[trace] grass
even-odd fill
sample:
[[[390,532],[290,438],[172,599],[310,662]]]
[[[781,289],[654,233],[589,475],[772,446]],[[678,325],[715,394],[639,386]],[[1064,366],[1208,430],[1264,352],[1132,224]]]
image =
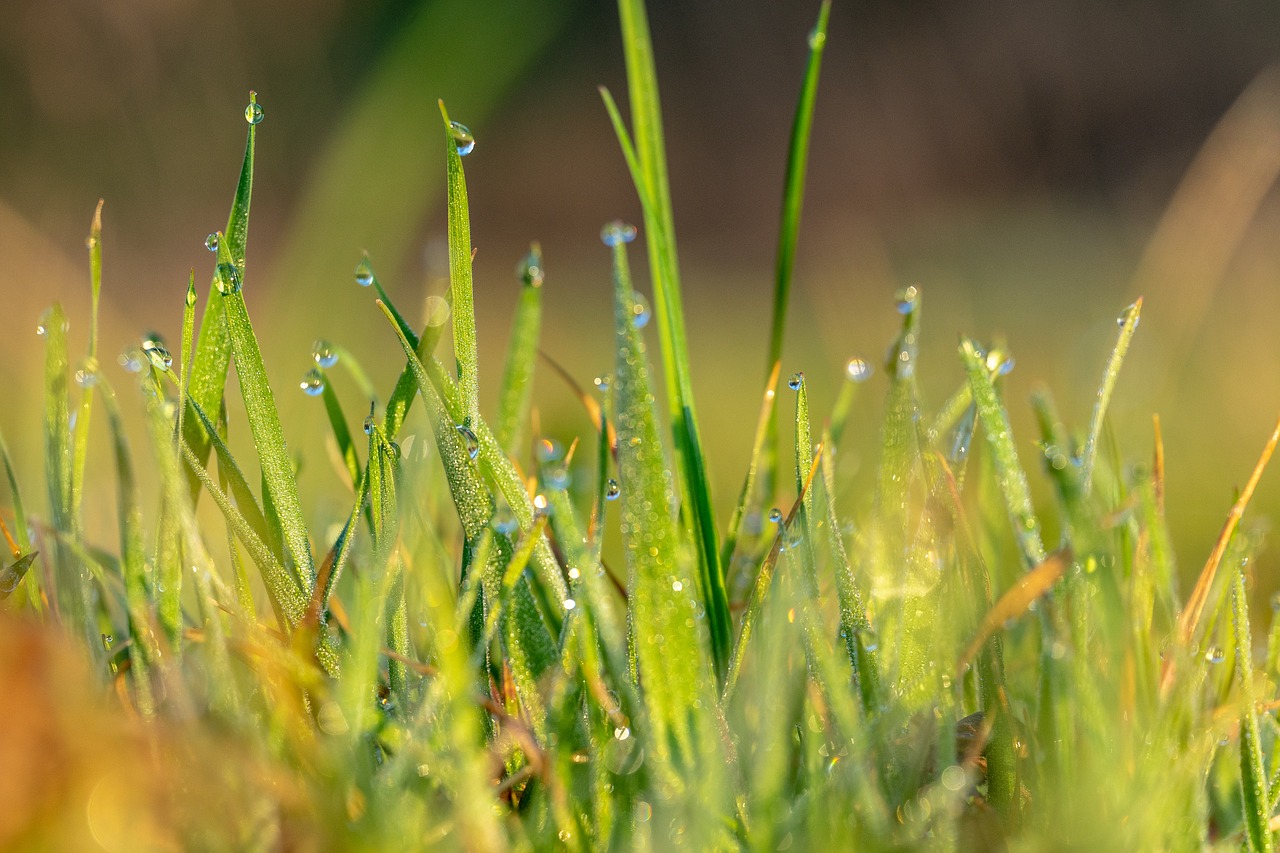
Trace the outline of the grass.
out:
[[[768,364],[751,458],[727,524],[718,523],[694,404],[657,84],[643,3],[620,0],[631,121],[602,93],[641,203],[654,306],[651,330],[628,264],[637,228],[607,224],[599,266],[614,288],[614,371],[583,392],[571,366],[551,366],[574,386],[595,427],[566,449],[541,436],[530,408],[546,274],[536,245],[522,262],[520,301],[493,419],[482,412],[464,159],[471,142],[442,107],[450,248],[449,337],[438,309],[419,332],[393,304],[366,257],[355,270],[404,355],[385,403],[369,391],[370,411],[345,412],[334,381],[370,382],[342,347],[319,341],[303,389],[325,399],[313,424],[282,424],[248,309],[247,237],[258,123],[252,122],[227,228],[209,239],[216,256],[197,337],[194,276],[186,294],[178,362],[154,340],[129,357],[131,390],[119,396],[98,366],[94,329],[87,360],[73,374],[61,308],[44,317],[46,514],[34,516],[1,440],[10,497],[3,530],[12,554],[0,574],[5,609],[75,637],[82,653],[50,699],[61,709],[89,694],[87,718],[117,726],[97,748],[148,768],[141,776],[119,768],[0,825],[5,845],[74,846],[77,832],[103,846],[200,848],[749,849],[1272,849],[1278,825],[1280,621],[1273,617],[1265,649],[1256,648],[1248,611],[1258,537],[1240,523],[1280,435],[1280,424],[1235,503],[1192,591],[1182,594],[1165,518],[1162,440],[1127,452],[1106,424],[1142,303],[1124,309],[1086,428],[1065,427],[1046,388],[1032,400],[1041,435],[1014,436],[1001,387],[1013,356],[965,337],[956,357],[965,382],[936,410],[920,399],[917,350],[925,297],[913,287],[896,298],[902,324],[884,366],[885,418],[869,423],[855,397],[877,387],[865,362],[852,360],[831,413],[812,412],[805,374],[779,379],[792,266],[797,251],[808,145],[829,8],[820,8],[788,153]],[[306,525],[285,427],[331,433],[348,505],[326,537]],[[100,407],[112,440],[120,544],[113,550],[93,541],[83,524],[90,428]],[[881,437],[873,491],[851,498],[840,443],[853,431]],[[94,316],[101,282],[101,205],[88,239]],[[139,465],[155,469],[161,506],[148,518],[139,497]],[[146,433],[126,436],[120,406],[141,404]],[[227,438],[247,427],[255,459],[234,456]],[[32,650],[26,666],[64,674],[61,662]],[[1053,502],[1034,504],[1030,477],[1051,483]],[[248,424],[230,422],[226,397],[239,393]],[[408,423],[432,435],[432,447],[402,436]],[[783,452],[782,417],[792,418],[790,448]]]

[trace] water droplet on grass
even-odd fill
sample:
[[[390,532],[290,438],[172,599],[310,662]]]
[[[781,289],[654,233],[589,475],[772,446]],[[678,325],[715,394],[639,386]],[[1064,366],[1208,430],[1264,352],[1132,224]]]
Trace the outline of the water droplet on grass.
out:
[[[318,340],[313,343],[312,358],[319,367],[328,369],[336,365],[339,360],[339,355],[335,349],[326,340]]]
[[[208,235],[204,243],[205,247],[211,252],[217,252],[220,244],[219,234],[216,231]]]
[[[323,374],[317,368],[313,368],[305,373],[300,383],[300,388],[309,396],[319,396],[323,393],[325,386],[325,382]]]
[[[787,383],[789,388],[794,391],[798,391],[804,384],[804,376],[802,372],[797,372],[790,377]]]
[[[824,47],[826,39],[826,33],[815,27],[808,35],[808,45],[813,50],[818,50]]]
[[[87,389],[92,387],[96,384],[98,377],[98,365],[96,359],[91,358],[87,358],[77,370],[74,375],[74,380],[79,387]]]
[[[1128,322],[1132,321],[1132,327],[1136,329],[1140,320],[1138,313],[1139,306],[1136,302],[1125,308],[1117,318],[1117,323],[1118,327],[1123,328]]]
[[[770,522],[776,523],[780,523],[783,519],[782,511],[779,508],[775,507],[769,511],[768,518]]]
[[[143,342],[142,351],[150,361],[153,366],[161,370],[168,370],[172,364],[172,357],[166,346],[159,340],[155,338],[149,338]]]
[[[563,605],[566,611],[570,611],[576,608],[576,601],[571,598],[567,598],[563,601]]]
[[[603,393],[609,389],[611,378],[607,373],[596,377],[593,379],[593,383],[598,390]]]
[[[917,308],[919,301],[919,293],[918,288],[913,285],[901,289],[896,292],[894,297],[897,311],[901,314],[906,315],[913,313]]]
[[[517,278],[527,285],[536,288],[541,287],[544,280],[544,274],[540,255],[535,251],[531,250],[521,261],[516,270]]]
[[[635,226],[631,225],[620,220],[614,220],[603,227],[601,233],[601,241],[608,247],[612,248],[623,244],[632,242],[635,238],[637,233]]]
[[[459,424],[456,428],[463,440],[465,448],[470,459],[476,459],[479,453],[479,442],[473,430],[468,426],[464,424]]]
[[[872,369],[868,363],[862,358],[850,358],[846,365],[846,378],[850,381],[857,383],[865,382],[872,375]]]
[[[606,484],[605,496],[606,500],[616,500],[620,495],[620,487],[618,481],[615,479],[609,478]]]
[[[356,265],[354,274],[356,283],[362,287],[368,287],[372,285],[374,278],[372,269],[366,256]]]
[[[563,456],[563,448],[561,444],[554,439],[549,439],[543,438],[535,446],[536,455],[539,462],[546,463],[558,460]]]
[[[246,106],[245,113],[245,119],[251,125],[256,125],[260,123],[264,117],[264,111],[260,104],[252,102]]]
[[[869,652],[875,652],[878,648],[878,638],[875,632],[869,628],[865,628],[858,631],[858,640],[863,649]]]
[[[366,435],[372,435],[375,425],[375,421],[374,417],[371,413],[364,421],[363,428]]]
[[[1209,648],[1205,654],[1205,659],[1207,663],[1214,664],[1222,663],[1225,659],[1225,650],[1220,646],[1215,645]]]
[[[219,292],[226,295],[240,292],[242,286],[239,272],[235,265],[224,263],[217,266],[215,273],[216,284]]]
[[[450,134],[454,141],[460,156],[466,156],[474,150],[475,144],[474,136],[466,126],[456,121],[450,121]]]
[[[632,324],[637,329],[644,328],[650,321],[652,314],[648,301],[643,295],[638,292],[634,294],[634,300],[632,306]]]

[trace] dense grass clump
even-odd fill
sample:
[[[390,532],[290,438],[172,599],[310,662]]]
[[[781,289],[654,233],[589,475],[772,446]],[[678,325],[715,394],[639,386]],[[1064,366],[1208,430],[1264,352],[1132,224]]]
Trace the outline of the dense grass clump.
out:
[[[447,173],[450,288],[422,329],[409,325],[365,257],[354,271],[404,353],[385,403],[340,346],[319,341],[301,390],[322,398],[338,466],[354,497],[328,539],[306,524],[291,456],[243,294],[256,133],[264,113],[251,96],[246,152],[227,227],[207,239],[215,267],[207,294],[189,284],[177,354],[151,338],[123,357],[147,433],[129,438],[92,330],[87,359],[72,371],[62,309],[46,314],[45,515],[31,516],[7,454],[11,561],[0,575],[6,609],[33,621],[0,620],[7,689],[48,702],[77,738],[40,737],[8,766],[31,805],[0,821],[0,844],[229,848],[690,849],[1272,849],[1280,778],[1274,684],[1280,676],[1280,622],[1261,657],[1253,652],[1248,590],[1254,541],[1236,530],[1280,433],[1272,436],[1189,595],[1181,594],[1163,508],[1163,454],[1158,432],[1133,465],[1106,431],[1106,413],[1143,305],[1124,308],[1087,428],[1064,427],[1046,390],[1035,395],[1036,447],[1014,438],[1000,388],[1013,356],[965,337],[957,351],[966,381],[936,410],[922,403],[916,370],[923,297],[914,286],[896,295],[902,325],[880,373],[852,358],[833,411],[813,417],[805,375],[779,376],[827,5],[814,29],[787,161],[769,361],[750,463],[727,525],[716,518],[693,395],[656,81],[642,2],[621,0],[631,120],[602,92],[644,211],[643,226],[605,225],[600,275],[613,278],[615,366],[579,396],[596,429],[565,448],[529,431],[544,273],[536,245],[522,263],[518,310],[495,413],[481,412],[464,159],[475,139],[441,107]],[[88,438],[103,413],[112,442],[120,530],[115,550],[89,540],[83,519]],[[874,493],[853,502],[842,492],[841,441],[857,430],[881,437]],[[652,310],[632,284],[628,254],[642,233],[652,283]],[[345,412],[332,381],[347,367],[374,405]],[[888,395],[882,424],[857,419],[853,396],[878,386]],[[157,471],[161,508],[145,519],[136,474],[141,464]],[[101,277],[100,214],[88,239],[95,319]],[[83,656],[69,655],[31,621],[54,623],[81,641]],[[1048,478],[1053,504],[1033,504],[1028,476]],[[236,458],[227,439],[247,427],[254,458]],[[227,394],[237,387],[248,424],[228,418]],[[34,732],[49,723],[18,714],[3,725]],[[59,783],[33,771],[57,752]],[[605,565],[606,543],[626,564]]]

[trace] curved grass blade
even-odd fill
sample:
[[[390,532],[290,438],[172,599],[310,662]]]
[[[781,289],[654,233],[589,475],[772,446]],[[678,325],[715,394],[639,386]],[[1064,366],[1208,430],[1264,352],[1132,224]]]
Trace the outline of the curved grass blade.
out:
[[[1098,440],[1101,434],[1103,422],[1128,347],[1139,322],[1143,301],[1141,296],[1119,316],[1119,331],[1116,344],[1106,366],[1098,392],[1081,461],[1081,489],[1088,495],[1092,485],[1092,474],[1096,461]]]
[[[1004,497],[1007,511],[1026,567],[1031,568],[1043,563],[1047,555],[1041,539],[1039,522],[1034,511],[1025,472],[1019,461],[1007,413],[996,392],[990,370],[972,340],[964,339],[960,346],[960,352],[972,391],[978,417],[987,436],[1001,493]]]
[[[1042,563],[1019,577],[1018,582],[1004,593],[984,617],[975,636],[960,656],[957,663],[957,672],[961,674],[989,639],[1000,629],[1025,613],[1031,604],[1046,593],[1071,565],[1074,556],[1067,549],[1050,555]]]
[[[353,488],[358,488],[363,475],[346,418],[336,394],[333,390],[326,374],[321,370],[322,385],[321,389],[322,399],[331,428],[346,470],[350,476]]]
[[[30,568],[39,552],[29,552],[19,557],[12,563],[5,566],[0,572],[0,601],[8,598],[28,573]]]
[[[500,392],[498,414],[494,430],[498,443],[508,455],[513,454],[519,441],[521,426],[527,417],[533,389],[533,376],[540,332],[544,271],[540,246],[535,242],[517,272],[522,285],[516,310]]]
[[[770,432],[770,426],[773,422],[778,379],[780,371],[780,363],[775,362],[767,382],[757,423],[748,470],[726,533],[721,556],[721,564],[726,573],[731,570],[743,520],[756,493],[756,481],[760,464]]]
[[[243,281],[223,240],[218,247],[218,285],[242,394],[255,447],[259,457],[265,487],[264,504],[272,504],[283,533],[284,546],[308,590],[315,585],[315,572],[310,543],[300,503],[296,481],[260,350],[250,322],[241,288]]]
[[[675,446],[679,490],[697,547],[700,591],[707,613],[716,678],[724,678],[731,646],[731,621],[724,584],[709,481],[695,411],[685,331],[673,217],[667,171],[661,115],[651,41],[643,0],[618,0],[635,143],[628,160],[644,214],[649,263],[653,285],[654,311],[667,390],[667,400]],[[631,147],[615,107],[610,114],[625,154]]]
[[[472,248],[466,182],[454,130],[443,102],[439,101],[439,108],[443,119],[446,142],[448,212],[448,236],[452,301],[452,329],[461,403],[464,414],[463,425],[470,426],[479,415],[478,357],[472,283]]]
[[[219,275],[216,270],[201,322],[192,362],[189,390],[192,398],[207,412],[218,412],[222,404],[232,352],[227,323],[224,318],[224,302],[216,296]],[[257,125],[249,123],[243,161],[226,228],[220,235],[220,251],[225,248],[235,266],[238,281],[244,278],[248,226],[254,171],[256,132]],[[206,434],[188,420],[184,439],[191,446],[202,465],[208,460],[209,446]],[[192,478],[190,484],[193,499],[198,495],[199,484]],[[250,104],[256,103],[256,92],[250,92]]]

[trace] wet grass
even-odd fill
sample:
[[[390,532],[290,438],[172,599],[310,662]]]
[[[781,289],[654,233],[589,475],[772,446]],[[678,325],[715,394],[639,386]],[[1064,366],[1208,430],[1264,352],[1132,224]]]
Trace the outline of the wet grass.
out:
[[[1271,849],[1280,782],[1274,691],[1280,676],[1280,621],[1273,618],[1265,654],[1253,644],[1248,595],[1258,537],[1240,524],[1279,435],[1273,435],[1240,496],[1223,496],[1225,524],[1192,591],[1181,592],[1165,516],[1162,441],[1114,436],[1106,419],[1143,306],[1121,307],[1113,351],[1100,353],[1096,407],[1083,429],[1062,424],[1046,388],[1032,400],[1040,435],[1014,436],[1001,385],[1013,358],[1003,347],[964,337],[955,356],[965,381],[936,409],[920,398],[917,348],[926,297],[917,287],[897,295],[901,326],[881,370],[851,358],[832,412],[812,412],[805,374],[779,377],[811,122],[829,8],[823,4],[810,44],[788,158],[767,374],[743,392],[761,401],[751,459],[727,524],[717,520],[705,461],[716,445],[697,430],[685,325],[657,85],[643,4],[621,0],[631,121],[603,94],[645,214],[641,228],[610,222],[601,232],[600,275],[614,290],[613,328],[580,330],[614,339],[613,372],[578,385],[574,365],[538,369],[541,288],[555,286],[535,246],[520,263],[518,308],[493,417],[482,410],[464,160],[476,141],[441,108],[448,199],[450,286],[419,331],[393,303],[366,257],[354,271],[403,356],[384,398],[342,346],[318,341],[302,390],[325,403],[308,423],[283,423],[266,371],[243,292],[255,285],[245,262],[259,109],[251,97],[245,155],[227,227],[211,237],[213,276],[203,295],[188,287],[178,359],[154,339],[125,355],[128,386],[118,394],[99,364],[93,329],[87,359],[72,371],[63,312],[55,305],[40,323],[45,344],[45,513],[32,513],[33,483],[19,483],[1,440],[8,482],[5,536],[12,554],[0,575],[6,609],[58,626],[83,645],[90,688],[109,697],[140,755],[175,774],[230,753],[240,773],[191,777],[155,806],[121,782],[117,810],[138,820],[113,838],[90,801],[89,829],[107,848],[144,836],[182,847],[861,849],[931,848]],[[306,525],[288,432],[328,433],[347,508],[325,532]],[[83,523],[89,430],[104,427],[111,435],[119,547],[93,542]],[[566,448],[542,435],[529,402],[534,381],[572,382],[593,426]],[[855,431],[880,437],[872,489],[851,496],[840,445]],[[652,275],[653,315],[632,280],[629,258],[641,239]],[[148,518],[138,498],[138,465],[156,470],[161,506]],[[370,406],[347,412],[332,386],[345,366]],[[101,284],[101,207],[88,238],[93,305]],[[33,843],[65,837],[33,812],[20,837]],[[884,418],[871,423],[857,397],[884,393]],[[120,407],[143,410],[146,432],[127,436]],[[234,456],[227,438],[247,429],[253,458]],[[1047,479],[1054,499],[1037,506],[1029,483]],[[231,421],[226,400],[238,393],[247,423]],[[192,806],[216,775],[217,796]]]

